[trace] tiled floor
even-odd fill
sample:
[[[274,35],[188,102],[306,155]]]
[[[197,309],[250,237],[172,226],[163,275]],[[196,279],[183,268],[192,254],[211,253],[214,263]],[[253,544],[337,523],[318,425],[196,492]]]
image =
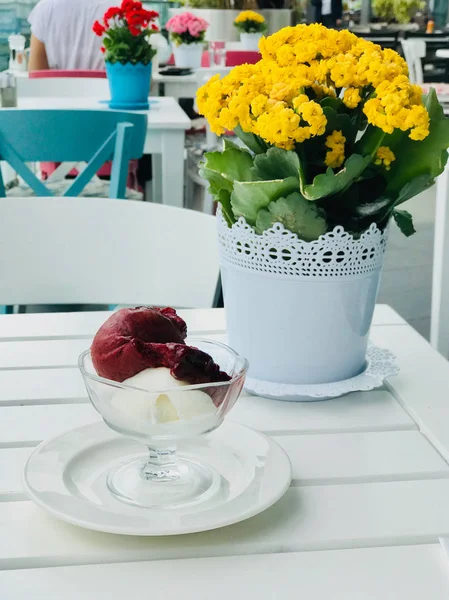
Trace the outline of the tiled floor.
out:
[[[379,302],[391,305],[396,310],[425,337],[429,339],[430,327],[430,319],[432,272],[435,207],[435,187],[433,189],[413,199],[402,207],[412,213],[417,233],[409,238],[405,238],[393,223],[392,225],[379,296]]]

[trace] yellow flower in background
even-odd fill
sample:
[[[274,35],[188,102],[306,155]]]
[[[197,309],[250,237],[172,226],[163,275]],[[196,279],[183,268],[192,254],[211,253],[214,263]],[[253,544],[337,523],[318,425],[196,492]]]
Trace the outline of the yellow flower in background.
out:
[[[375,165],[382,165],[387,169],[385,170],[390,170],[391,164],[395,159],[395,155],[388,146],[382,146],[377,149],[376,156]]]
[[[253,21],[259,23],[263,23],[265,22],[265,18],[260,14],[254,11],[249,10],[247,11],[243,11],[239,13],[234,22],[237,23],[242,23],[246,21]]]
[[[325,133],[327,120],[320,103],[325,97],[340,97],[349,111],[363,111],[371,125],[390,133],[397,129],[407,132],[411,140],[423,140],[429,133],[429,116],[423,104],[419,86],[410,84],[406,62],[395,52],[358,37],[348,31],[335,31],[318,24],[285,27],[274,35],[261,39],[259,45],[262,59],[254,65],[241,65],[222,78],[215,76],[198,91],[197,101],[199,112],[205,116],[214,132],[221,133],[235,122],[245,131],[256,134],[268,143],[284,148],[293,148],[296,144]],[[329,165],[341,165],[344,159],[344,142],[327,151]],[[243,11],[237,18],[243,20],[254,11]]]
[[[326,154],[325,161],[325,165],[332,168],[336,168],[340,167],[343,163],[345,158],[344,151],[346,139],[343,135],[341,131],[336,130],[326,138],[325,145],[329,150]]]

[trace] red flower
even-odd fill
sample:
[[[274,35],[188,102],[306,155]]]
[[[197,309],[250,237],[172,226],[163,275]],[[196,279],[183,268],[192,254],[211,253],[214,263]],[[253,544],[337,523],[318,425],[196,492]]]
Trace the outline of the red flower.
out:
[[[154,24],[155,23],[151,24],[151,29],[154,31],[159,31],[159,28]]]
[[[149,10],[151,11],[146,11],[147,15],[147,19],[150,21],[154,20],[154,19],[159,17],[159,13],[157,11]]]
[[[142,9],[143,10],[130,11],[126,13],[125,17],[128,24],[129,28],[133,27],[136,28],[146,28],[149,23],[148,17],[147,15],[148,11]],[[135,35],[137,34],[132,34]]]
[[[102,46],[100,49],[102,53],[105,53],[106,50],[105,47]]]
[[[136,2],[133,0],[123,0],[121,7],[122,11],[126,12],[131,11],[138,10],[142,9],[142,3],[140,2]]]
[[[105,25],[108,25],[108,21],[111,19],[115,18],[117,16],[122,17],[123,15],[122,10],[118,7],[112,7],[108,9],[104,15],[104,21]]]
[[[137,36],[141,34],[141,32],[140,28],[129,25],[129,29],[130,33],[134,36]]]
[[[92,29],[97,36],[102,36],[105,32],[106,30],[104,26],[98,21],[97,20],[94,24]]]

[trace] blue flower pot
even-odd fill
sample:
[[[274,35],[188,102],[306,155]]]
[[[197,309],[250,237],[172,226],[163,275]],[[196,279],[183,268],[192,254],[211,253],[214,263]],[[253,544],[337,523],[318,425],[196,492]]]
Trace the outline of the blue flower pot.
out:
[[[150,86],[152,67],[152,62],[146,65],[141,63],[136,64],[126,63],[126,64],[106,62],[106,69],[111,95],[110,108],[133,110],[146,109],[149,107],[148,98],[150,91]]]

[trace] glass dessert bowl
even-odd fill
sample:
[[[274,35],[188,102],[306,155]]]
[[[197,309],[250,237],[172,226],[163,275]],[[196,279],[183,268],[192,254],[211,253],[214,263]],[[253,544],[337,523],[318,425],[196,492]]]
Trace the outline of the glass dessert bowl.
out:
[[[214,469],[189,452],[177,452],[177,444],[205,435],[220,426],[225,416],[235,404],[242,390],[248,365],[247,361],[223,343],[189,337],[187,344],[207,354],[229,376],[229,380],[189,385],[170,376],[167,369],[159,368],[149,369],[138,375],[121,383],[98,375],[93,363],[90,349],[84,352],[79,357],[79,365],[90,400],[109,428],[123,435],[147,445],[148,452],[139,456],[134,455],[115,465],[107,475],[107,485],[112,494],[120,500],[137,506],[167,508],[193,505],[211,498],[220,488],[220,477]]]

